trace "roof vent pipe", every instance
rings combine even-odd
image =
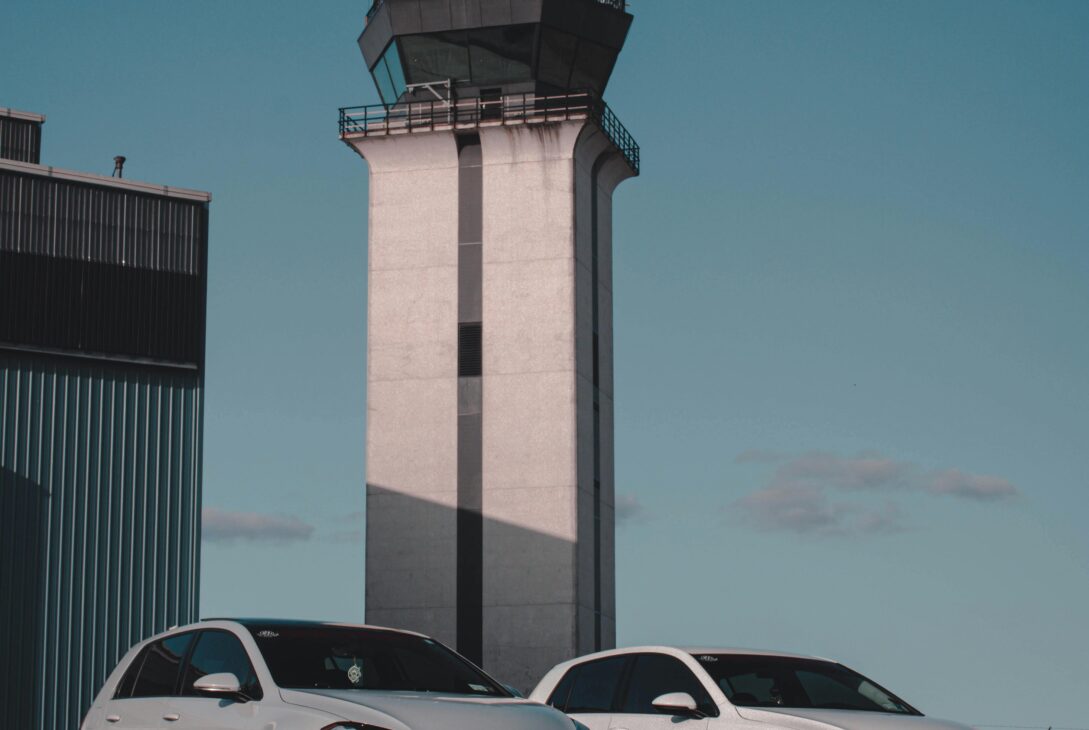
[[[115,167],[112,176],[118,178],[123,178],[123,167],[126,160],[124,156],[114,156]]]

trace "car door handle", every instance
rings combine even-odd
[[[164,715],[162,719],[172,722],[176,721],[180,719],[180,715],[176,713],[172,713],[170,714]]]
[[[122,718],[118,715],[109,715],[105,718],[108,723],[118,723]]]

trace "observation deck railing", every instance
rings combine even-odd
[[[382,104],[339,108],[339,134],[343,141],[353,137],[382,136],[448,130],[460,130],[503,125],[537,124],[584,119],[594,121],[636,174],[640,172],[640,148],[631,135],[608,106],[591,92],[581,91],[562,95],[540,96],[531,93],[509,95],[498,98],[473,98],[403,102],[388,106]]]

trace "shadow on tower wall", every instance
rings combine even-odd
[[[44,564],[44,519],[46,496],[44,489],[37,484],[0,466],[0,712],[6,728],[32,728],[37,726],[35,700],[39,672]]]
[[[366,622],[373,624],[413,630],[431,635],[473,659],[498,680],[524,691],[530,690],[557,663],[595,650],[595,619],[592,541],[563,539],[547,532],[553,521],[569,519],[565,511],[558,508],[552,514],[523,516],[524,522],[539,525],[539,530],[490,518],[467,519],[462,509],[368,484],[367,515]],[[604,649],[615,645],[612,580],[603,576],[608,585],[603,593]],[[516,499],[517,490],[491,492],[485,501]],[[592,514],[585,514],[579,534],[593,534]],[[503,511],[516,511],[508,503]]]

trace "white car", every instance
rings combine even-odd
[[[798,655],[731,649],[681,649],[672,647],[646,646],[599,652],[560,664],[546,674],[529,698],[556,707],[590,730],[868,730],[967,730],[965,725],[923,717],[919,711],[874,682],[836,662]]]
[[[82,730],[360,730],[573,730],[573,722],[558,710],[517,697],[468,661],[435,640],[416,633],[373,627],[311,622],[256,620],[209,620],[169,631],[133,646],[107,680],[84,720]]]

